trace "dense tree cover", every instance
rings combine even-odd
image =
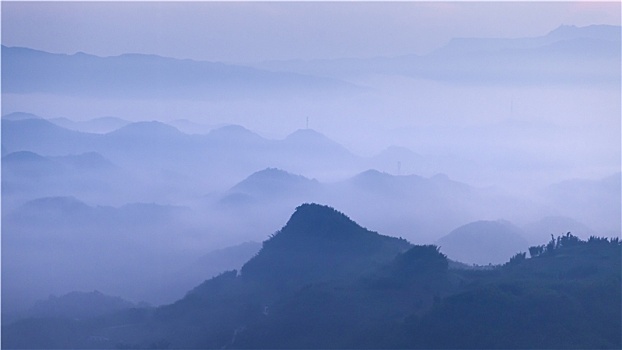
[[[621,313],[620,240],[594,237],[584,242],[569,233],[554,239],[547,246],[530,248],[530,257],[520,252],[505,264],[488,269],[455,269],[436,246],[413,246],[403,240],[383,236],[360,227],[346,216],[330,208],[317,205],[300,206],[285,227],[265,242],[261,251],[240,270],[224,273],[199,285],[176,303],[154,309],[133,309],[83,321],[40,319],[28,319],[3,327],[2,346],[9,348],[79,347],[84,348],[454,348],[621,348]]]

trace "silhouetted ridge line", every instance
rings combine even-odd
[[[285,285],[290,288],[313,282],[353,277],[364,271],[374,268],[383,263],[387,263],[412,246],[405,240],[381,235],[363,228],[344,214],[330,207],[317,204],[303,204],[297,208],[285,226],[263,243],[262,250],[242,267],[242,277],[252,280],[260,280],[265,284],[280,287]]]
[[[284,234],[311,234],[317,237],[335,238],[338,235],[354,235],[361,232],[352,232],[355,231],[365,230],[344,214],[330,207],[322,205],[305,203],[297,208],[281,232]]]

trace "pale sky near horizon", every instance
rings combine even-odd
[[[22,46],[51,52],[72,54],[79,51],[102,56],[111,56],[126,53],[154,54],[171,57],[230,62],[247,62],[267,60],[392,56],[408,54],[424,54],[446,44],[452,37],[530,37],[544,35],[561,25],[621,24],[620,2],[396,2],[390,3],[368,2],[88,2],[19,2],[2,1],[2,44],[8,46]]]

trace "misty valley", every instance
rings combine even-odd
[[[622,348],[622,326],[620,120],[620,26],[587,26],[563,26],[541,37],[507,39],[459,38],[426,55],[388,57],[254,62],[242,65],[137,54],[103,57],[82,53],[70,55],[2,45],[2,348],[194,349],[199,348],[479,348]]]

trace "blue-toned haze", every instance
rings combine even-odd
[[[259,250],[259,243],[280,228],[300,203],[315,202],[335,207],[369,229],[418,244],[442,243],[449,258],[468,263],[501,263],[530,245],[544,244],[551,236],[571,231],[586,240],[590,235],[620,236],[620,181],[621,143],[620,2],[20,2],[2,1],[2,317],[10,320],[35,313],[34,301],[75,291],[89,291],[70,297],[107,300],[111,308],[128,304],[91,292],[96,290],[136,302],[170,303],[209,277],[227,269],[238,268]],[[38,304],[39,311],[68,301],[69,297]],[[483,238],[495,247],[477,244]]]

